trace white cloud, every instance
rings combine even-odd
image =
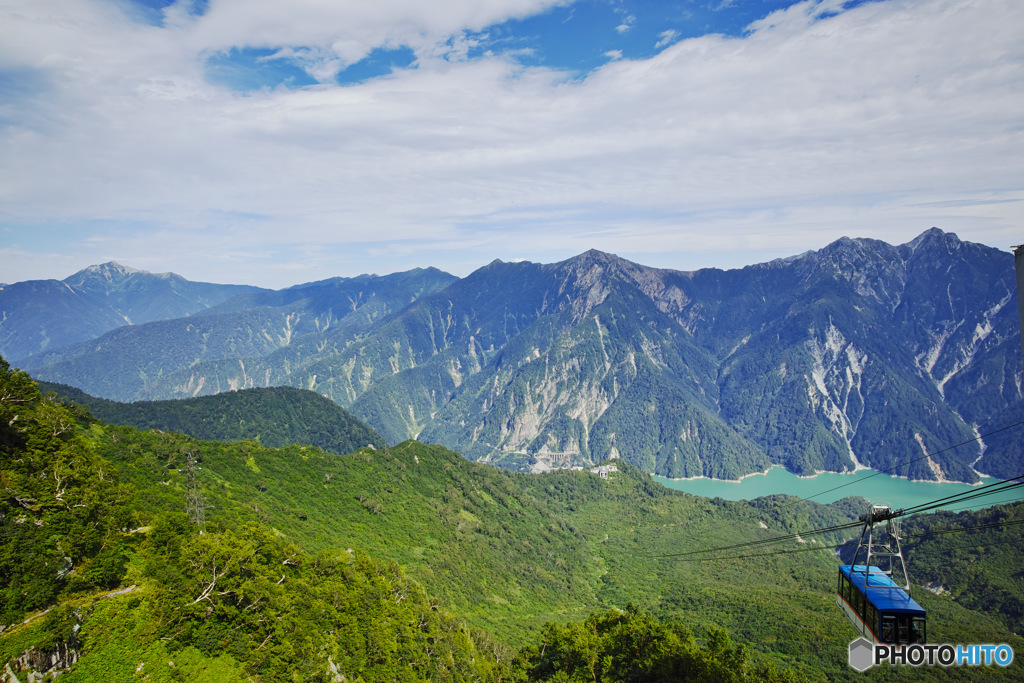
[[[297,49],[289,47],[280,49],[270,55],[257,58],[255,62],[271,62],[277,60],[286,60],[299,66],[320,83],[330,82],[341,71],[351,64],[357,61],[371,49],[364,45],[351,44],[347,47],[336,43],[330,49],[314,48],[301,48]],[[344,57],[338,55],[349,55]]]
[[[470,51],[477,47],[489,38],[488,34],[474,35],[467,33],[463,33],[453,36],[444,43],[433,46],[427,54],[433,57],[439,58],[449,61],[464,61],[468,59]]]
[[[636,21],[636,16],[631,14],[625,16],[621,24],[617,25],[615,30],[620,34],[624,34],[631,30]]]
[[[564,4],[564,0],[448,0],[444,2],[416,0],[377,0],[373,2],[326,0],[212,0],[207,14],[191,21],[190,39],[192,49],[220,50],[236,46],[267,47],[316,45],[341,47],[339,57],[353,63],[365,55],[352,47],[358,45],[407,44],[414,47],[427,46],[463,30],[478,31],[491,24],[512,18],[529,16],[559,4]]]
[[[622,59],[623,55],[622,50],[610,50],[605,52],[604,53],[604,57],[605,56],[612,60],[617,60]]]
[[[724,265],[738,253],[769,258],[820,246],[843,234],[904,240],[933,225],[998,246],[1018,243],[1024,200],[1024,62],[1018,40],[1024,29],[1024,4],[1011,0],[886,0],[843,11],[839,2],[802,3],[753,24],[746,38],[713,36],[677,41],[649,60],[614,60],[583,80],[494,57],[466,59],[474,33],[505,17],[530,14],[550,2],[359,3],[214,0],[209,15],[197,18],[172,9],[166,28],[138,25],[104,1],[53,0],[0,7],[0,68],[33,74],[34,89],[0,108],[0,226],[0,280],[13,281],[44,265],[54,243],[88,263],[114,258],[134,266],[208,279],[286,284],[332,275],[432,265],[465,271],[505,254],[552,261],[592,247],[688,265]],[[301,89],[235,94],[204,80],[203,59],[214,51],[245,46],[271,47],[281,59],[304,59],[325,83]],[[418,67],[356,86],[333,86],[329,73],[384,44],[415,46]],[[29,228],[52,236],[45,248],[27,245]]]
[[[658,34],[660,39],[655,45],[656,50],[668,45],[676,41],[680,34],[675,30],[669,29]]]

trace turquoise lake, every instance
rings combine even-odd
[[[774,467],[766,474],[756,474],[735,482],[701,478],[690,480],[673,480],[658,476],[653,478],[667,487],[706,497],[719,497],[730,500],[744,500],[775,494],[788,494],[826,504],[849,496],[861,496],[875,503],[883,503],[895,508],[907,508],[962,492],[979,489],[981,485],[995,483],[996,479],[983,476],[982,484],[974,485],[910,481],[869,470],[863,470],[853,474],[824,473],[813,477],[801,478],[780,467]],[[951,504],[948,510],[977,509],[1019,498],[1019,491],[976,498],[966,503]]]

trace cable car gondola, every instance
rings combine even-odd
[[[894,511],[883,505],[872,505],[868,512],[859,518],[864,524],[859,544],[851,564],[839,566],[837,603],[860,634],[874,644],[906,645],[926,643],[926,611],[909,595],[910,589],[905,563],[899,543],[898,527],[894,520],[903,514],[902,510]],[[874,525],[882,523],[884,527],[875,536]],[[862,564],[857,564],[863,550],[865,556]]]

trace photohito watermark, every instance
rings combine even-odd
[[[1011,646],[1004,644],[995,645],[987,644],[959,645],[941,644],[918,644],[895,646],[878,644],[874,645],[863,637],[850,642],[848,660],[850,667],[862,672],[873,666],[886,662],[892,665],[927,666],[994,666],[1005,667],[1010,665],[1015,657]]]

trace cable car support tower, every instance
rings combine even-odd
[[[874,559],[876,567],[890,578],[893,584],[892,588],[900,589],[910,595],[910,585],[905,561],[900,547],[898,518],[904,514],[904,510],[892,510],[888,505],[871,505],[866,514],[860,515],[859,520],[864,523],[859,543],[851,563],[851,573],[863,574],[865,586],[868,584],[868,576]],[[858,559],[863,553],[864,557],[864,564],[858,564]],[[876,526],[880,527],[876,532]]]

